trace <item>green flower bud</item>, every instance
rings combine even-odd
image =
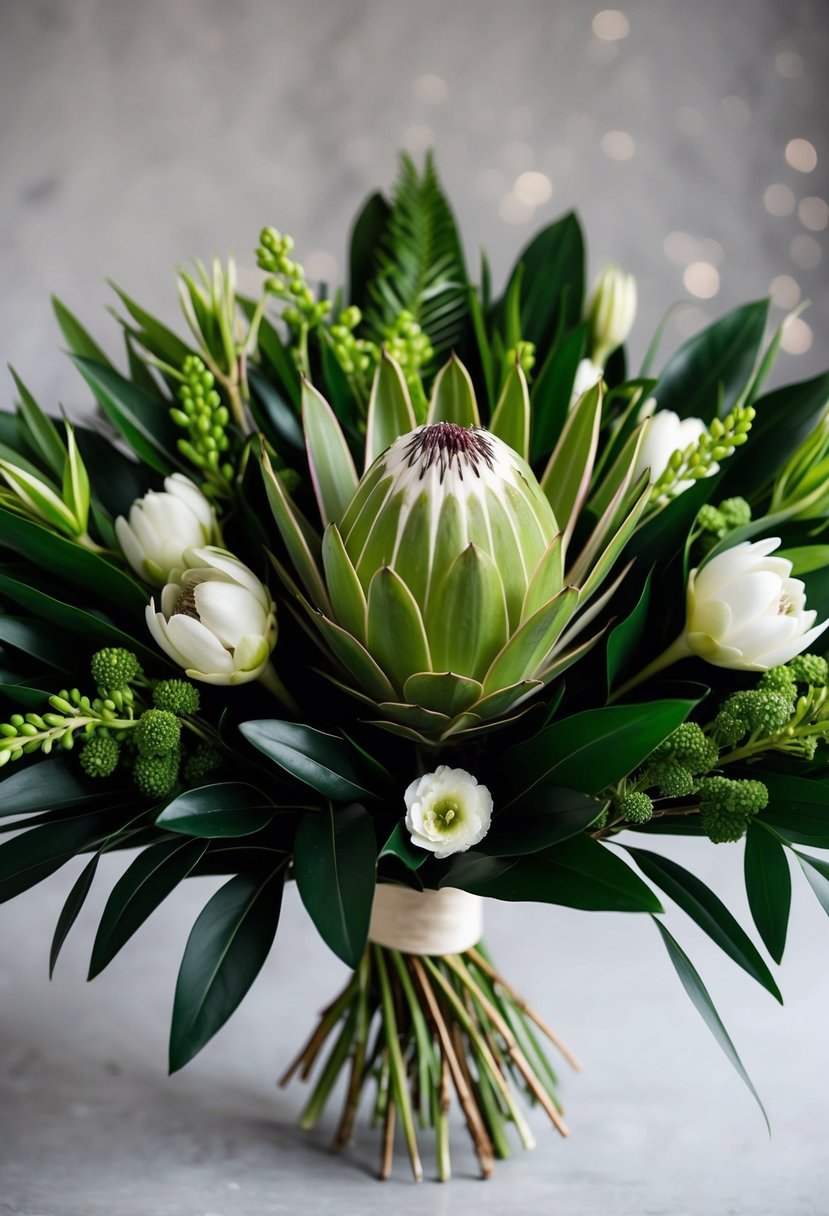
[[[90,777],[108,777],[113,773],[119,761],[120,751],[118,743],[108,735],[100,734],[94,736],[87,741],[81,750],[78,758],[82,768]]]
[[[644,823],[649,821],[653,814],[653,804],[650,798],[643,792],[631,791],[615,801],[615,805],[620,815],[627,821],[633,823]]]
[[[198,712],[200,701],[200,695],[198,689],[190,681],[182,679],[169,679],[158,682],[153,691],[153,703],[156,709],[169,712],[181,716],[192,715]]]
[[[138,755],[133,766],[133,777],[141,793],[151,797],[164,797],[174,789],[177,784],[180,755],[178,750],[163,756]]]
[[[132,652],[122,648],[105,648],[95,653],[91,660],[90,667],[92,676],[97,686],[108,689],[123,689],[133,681],[142,671],[137,658]],[[55,704],[54,697],[51,702]]]
[[[159,756],[168,754],[178,747],[181,733],[181,726],[175,715],[167,710],[151,709],[143,713],[133,732],[133,738],[141,754],[147,756]]]
[[[826,659],[814,654],[801,654],[792,659],[787,665],[789,671],[797,682],[822,687],[829,683],[829,666]]]
[[[656,786],[663,797],[679,798],[689,796],[694,791],[694,780],[691,771],[680,763],[670,760],[665,760],[648,766],[645,775],[648,786]]]

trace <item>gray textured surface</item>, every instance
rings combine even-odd
[[[638,274],[643,298],[637,351],[667,304],[683,297],[682,268],[665,254],[664,237],[676,231],[722,246],[720,294],[681,315],[667,340],[790,274],[811,299],[812,349],[784,357],[783,373],[793,379],[822,370],[828,304],[824,269],[794,264],[790,243],[807,235],[821,253],[825,234],[764,210],[763,193],[772,182],[790,186],[796,201],[829,193],[824,128],[829,41],[820,3],[625,3],[631,36],[614,44],[590,36],[595,7],[581,3],[358,3],[106,3],[102,0],[5,1],[0,6],[0,244],[2,348],[44,403],[84,404],[46,308],[54,290],[106,336],[104,275],[112,275],[144,303],[172,315],[171,266],[183,255],[235,247],[243,267],[265,221],[295,233],[301,253],[342,257],[344,224],[367,190],[391,178],[396,146],[435,144],[472,253],[485,241],[500,272],[535,224],[574,204],[587,221],[593,267],[612,255]],[[825,1152],[829,926],[810,893],[798,882],[781,1009],[689,926],[677,931],[701,969],[771,1113],[773,1139],[683,994],[653,929],[642,919],[496,906],[489,913],[491,947],[589,1065],[565,1086],[572,1139],[561,1145],[539,1125],[540,1149],[502,1165],[487,1187],[474,1182],[471,1156],[459,1147],[455,1183],[412,1187],[400,1163],[394,1182],[381,1187],[370,1179],[376,1156],[367,1136],[342,1162],[326,1157],[324,1134],[306,1140],[292,1129],[302,1093],[275,1091],[272,1084],[340,975],[292,897],[267,971],[232,1022],[182,1076],[164,1078],[165,1038],[178,957],[211,883],[201,879],[179,892],[91,989],[82,980],[96,917],[121,862],[109,858],[50,987],[45,977],[50,932],[73,875],[66,871],[0,911],[0,1212],[42,1216],[263,1216],[269,1213],[563,1212],[570,1216],[821,1216],[829,1184]],[[664,848],[710,879],[745,921],[738,848],[675,843]],[[529,221],[508,224],[498,212],[516,176],[529,168],[547,174],[556,193]],[[798,174],[783,158],[791,138],[808,138],[819,150],[817,170]],[[634,137],[635,156],[616,162],[602,150],[602,136],[620,129]],[[717,260],[710,243],[693,256]]]

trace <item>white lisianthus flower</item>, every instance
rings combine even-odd
[[[592,360],[603,366],[611,354],[627,340],[634,323],[637,307],[637,286],[635,276],[625,272],[616,264],[608,263],[603,269],[597,279],[587,312]]]
[[[198,487],[184,475],[176,473],[165,479],[163,492],[150,491],[131,505],[128,519],[122,516],[114,522],[117,539],[131,567],[144,580],[161,587],[167,582],[172,571],[184,567],[184,554],[187,549],[206,545],[218,540],[218,524],[213,507]]]
[[[807,610],[804,582],[791,577],[792,563],[786,558],[769,556],[781,543],[779,538],[768,538],[753,543],[744,542],[716,554],[701,569],[692,571],[688,581],[685,637],[690,650],[713,665],[744,670],[763,670],[787,662],[808,648],[829,626],[829,620],[815,626],[817,611]]]
[[[655,483],[666,470],[674,452],[683,451],[692,445],[696,445],[701,437],[708,429],[702,419],[696,417],[680,418],[675,412],[668,410],[652,411],[653,398],[648,398],[639,413],[639,421],[647,421],[634,472],[634,480],[639,478],[649,468],[651,482]],[[678,481],[672,488],[672,494],[681,493],[697,483],[691,479]],[[718,471],[719,465],[713,462],[705,476],[710,476]]]
[[[568,409],[572,409],[575,404],[584,393],[602,379],[604,374],[602,366],[588,358],[584,358],[579,363],[577,367]]]
[[[492,810],[492,799],[488,788],[479,784],[473,775],[462,769],[453,769],[441,764],[434,772],[425,774],[411,783],[405,791],[406,823],[413,844],[434,853],[437,858],[445,858],[455,853],[465,851],[482,840],[489,829]]]
[[[162,589],[160,612],[152,599],[146,611],[147,623],[153,638],[165,653],[183,668],[190,678],[215,685],[236,685],[260,678],[268,664],[277,634],[275,607],[269,591],[249,568],[230,553],[214,547],[188,549],[183,556],[184,569],[175,571],[170,582]]]

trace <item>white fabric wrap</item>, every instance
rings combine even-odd
[[[460,953],[476,945],[483,934],[483,901],[481,897],[453,888],[419,891],[401,886],[380,883],[376,889],[368,935],[372,942],[409,954],[424,955],[438,955]]]

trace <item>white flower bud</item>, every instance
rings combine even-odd
[[[829,619],[815,627],[816,611],[807,609],[803,581],[791,578],[792,563],[785,558],[768,556],[781,544],[779,538],[768,538],[753,543],[743,542],[715,555],[701,569],[692,571],[689,577],[687,595],[688,604],[685,641],[690,650],[714,665],[743,670],[763,670],[787,662],[808,648],[829,625]]]
[[[152,599],[146,611],[147,623],[154,639],[164,652],[183,668],[190,678],[215,685],[235,685],[258,679],[268,663],[277,635],[275,608],[269,591],[249,568],[231,554],[214,547],[188,549],[183,556],[184,570],[175,572],[174,580],[162,588],[160,612]]]
[[[612,353],[625,342],[630,333],[635,319],[637,306],[637,289],[635,277],[623,271],[615,263],[608,263],[598,277],[587,311],[591,357],[597,363],[604,366]]]
[[[576,371],[568,409],[572,409],[581,396],[603,378],[603,367],[588,358],[584,358],[578,363]]]
[[[702,419],[695,417],[680,418],[675,412],[667,410],[645,413],[646,409],[654,399],[649,397],[638,414],[640,421],[648,418],[634,472],[634,481],[649,469],[651,483],[655,483],[665,471],[674,452],[683,450],[698,443],[700,436],[708,430]],[[676,483],[670,490],[673,495],[683,492],[695,484],[694,480],[686,479]],[[710,476],[718,471],[719,465],[713,462],[705,475]]]
[[[405,792],[406,814],[406,826],[411,835],[412,843],[435,854],[436,858],[444,858],[458,852],[463,852],[481,841],[489,829],[493,804],[489,790],[478,783],[473,775],[462,769],[453,769],[441,764],[434,772],[425,774],[411,783]]]
[[[158,586],[165,585],[173,571],[184,567],[184,553],[188,549],[209,544],[218,539],[218,525],[213,507],[195,484],[184,475],[176,473],[165,479],[163,492],[151,491],[135,501],[130,509],[128,520],[122,516],[114,522],[117,539],[131,567],[144,580]]]

